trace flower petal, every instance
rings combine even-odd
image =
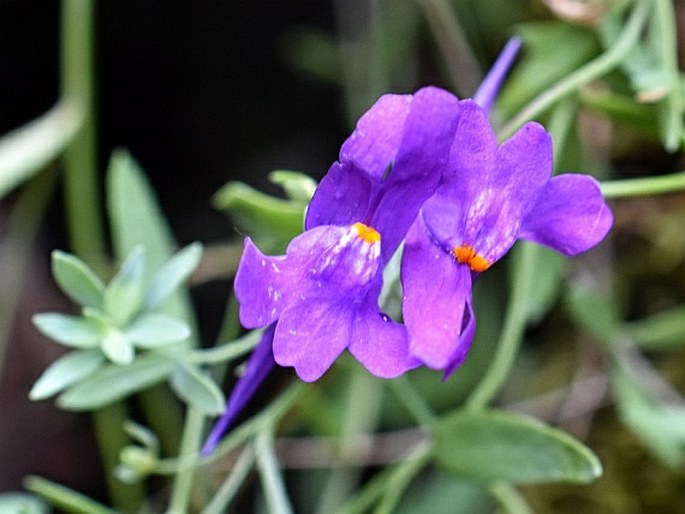
[[[304,301],[285,310],[277,323],[273,347],[274,357],[277,363],[282,366],[294,366],[297,374],[303,381],[310,382],[319,379],[349,344],[354,316],[354,307],[344,300],[317,299],[317,301]]]
[[[374,212],[370,224],[382,235],[382,262],[387,262],[395,251],[414,221],[422,204],[434,193],[445,169],[449,149],[453,140],[459,116],[459,101],[451,93],[434,87],[428,87],[417,91],[413,98],[410,112],[406,120],[402,140],[394,162],[385,183],[380,202]]]
[[[222,416],[213,428],[202,449],[201,454],[204,457],[210,454],[217,445],[221,437],[230,427],[247,403],[253,396],[275,365],[272,348],[275,329],[275,325],[271,324],[264,332],[258,344],[247,361],[244,374],[239,379],[234,387],[228,400],[226,410]]]
[[[573,256],[585,251],[599,243],[606,235],[612,225],[613,217],[601,194],[600,187],[596,180],[589,176],[574,174],[563,174],[551,179],[541,192],[534,206],[524,219],[521,229],[520,237],[548,246],[566,255]]]
[[[552,170],[552,142],[550,136],[541,125],[532,122],[526,124],[498,149],[495,172],[483,194],[473,199],[469,213],[469,229],[475,236],[472,244],[479,254],[491,263],[500,259],[511,247],[518,237],[519,229],[524,217],[533,206],[538,194],[549,180]]]
[[[462,331],[459,337],[459,341],[454,353],[451,358],[450,362],[445,368],[443,377],[443,381],[448,379],[461,365],[465,361],[471,346],[475,334],[476,326],[476,320],[470,295],[466,302],[462,324]]]
[[[379,311],[373,302],[369,302],[366,307],[358,311],[354,321],[352,335],[349,350],[356,359],[364,365],[369,372],[378,377],[387,379],[396,377],[420,365],[420,361],[410,356],[406,328]]]
[[[394,159],[403,136],[403,128],[412,103],[412,95],[383,95],[360,119],[354,131],[341,148],[338,162],[333,164],[318,186],[308,207],[305,223],[307,229],[326,224],[347,225],[362,221],[369,210],[371,200],[375,198],[386,171]]]
[[[453,359],[459,345],[459,336],[462,330],[465,304],[470,295],[472,282],[470,269],[465,265],[458,264],[450,255],[432,243],[427,234],[420,217],[412,227],[407,237],[402,262],[401,277],[404,291],[403,312],[404,321],[409,335],[410,354],[424,362],[428,366],[435,369],[444,369]]]

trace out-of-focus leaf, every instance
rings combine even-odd
[[[126,420],[123,427],[125,432],[133,439],[155,454],[157,454],[160,446],[158,438],[154,432],[146,427],[130,420]]]
[[[336,40],[332,35],[310,29],[300,28],[286,35],[284,49],[285,58],[290,66],[298,71],[312,76],[327,83],[338,84],[341,80],[341,71],[340,52]]]
[[[294,201],[308,203],[313,195],[317,185],[316,181],[307,175],[299,172],[283,170],[275,170],[270,173],[268,178],[273,183],[280,186],[285,192],[289,199]]]
[[[208,376],[195,366],[182,364],[178,363],[174,368],[171,378],[170,384],[175,392],[188,404],[191,405],[207,416],[213,416],[221,414],[224,411],[226,403],[224,396],[219,388]]]
[[[58,508],[62,512],[82,514],[118,514],[117,512],[106,507],[85,496],[62,485],[58,484],[37,476],[29,476],[24,480],[24,484],[27,489],[40,496],[50,504]]]
[[[111,362],[120,365],[127,365],[134,361],[135,355],[135,351],[133,343],[125,334],[116,329],[112,329],[106,333],[101,342],[100,346],[103,352]]]
[[[587,483],[601,475],[602,469],[599,460],[588,448],[562,431],[548,426],[532,418],[520,415],[498,411],[475,412],[461,411],[441,419],[435,428],[435,459],[443,469],[459,478],[489,483],[501,480],[515,484],[527,484],[557,481]]]
[[[58,251],[52,251],[52,273],[57,283],[65,294],[80,305],[98,309],[102,308],[103,296],[105,287],[103,283],[83,261],[73,255]]]
[[[166,356],[158,354],[148,354],[138,358],[130,364],[125,366],[113,364],[102,367],[86,379],[71,387],[58,398],[58,405],[67,410],[93,410],[130,395],[162,381],[170,374],[174,364],[173,360]]]
[[[645,445],[654,456],[666,465],[674,469],[681,468],[685,463],[685,407],[661,404],[656,401],[640,386],[640,382],[619,366],[615,366],[612,370],[611,379],[617,402],[619,414],[622,420]]]
[[[83,111],[80,104],[73,100],[62,100],[51,109],[40,117],[9,133],[0,138],[0,198],[4,196],[15,187],[29,179],[48,164],[60,154],[68,144],[80,126],[83,120]]]
[[[681,349],[685,344],[685,306],[680,306],[669,310],[655,314],[645,319],[624,325],[625,331],[635,343],[644,349],[662,350]]]
[[[657,112],[653,105],[637,103],[633,98],[606,90],[599,90],[588,88],[581,91],[580,97],[584,105],[607,116],[619,126],[627,126],[647,136],[659,139],[659,129]]]
[[[104,311],[120,326],[125,325],[139,310],[143,300],[145,263],[145,253],[142,247],[137,247],[127,257],[119,271],[107,286],[104,293]]]
[[[497,105],[504,113],[512,115],[546,88],[561,79],[593,58],[599,53],[600,47],[593,31],[563,22],[555,21],[553,22],[539,22],[520,25],[516,31],[524,41],[522,57],[506,82],[498,99]]]
[[[132,323],[130,327],[124,331],[125,337],[141,348],[154,348],[165,345],[182,341],[188,338],[191,334],[191,330],[185,322],[166,315],[150,313],[142,315]]]
[[[290,240],[302,232],[305,206],[305,202],[296,202],[273,197],[256,190],[242,182],[229,182],[216,193],[213,198],[213,204],[219,209],[229,214],[240,230],[251,237],[262,250],[268,253],[282,252]]]
[[[62,344],[70,347],[79,348],[91,348],[97,345],[100,341],[103,335],[99,327],[85,318],[58,313],[41,313],[33,316],[32,321],[41,333]]]
[[[29,393],[29,398],[35,401],[47,398],[78,382],[97,370],[105,361],[105,355],[98,349],[77,351],[66,354],[55,361],[45,370],[34,385]]]
[[[0,512],[8,514],[49,514],[49,507],[40,499],[30,494],[15,492],[0,493]]]
[[[144,307],[148,310],[153,310],[160,306],[191,274],[197,267],[200,261],[202,254],[202,245],[198,243],[193,243],[178,252],[156,273],[148,290],[144,302]]]
[[[145,250],[146,267],[144,284],[150,284],[153,276],[173,257],[174,240],[170,229],[160,209],[155,195],[141,168],[126,151],[117,151],[112,154],[108,170],[107,191],[108,209],[111,227],[113,244],[116,256],[122,260],[137,246],[142,246]],[[186,320],[191,326],[195,326],[194,317],[187,294],[183,289],[176,289],[164,304],[163,311],[175,317]]]
[[[566,267],[567,261],[561,254],[540,246],[534,246],[532,249],[532,257],[534,261],[534,266],[536,270],[536,281],[535,294],[526,297],[526,318],[532,322],[537,322],[545,316],[559,296]]]
[[[566,299],[570,314],[579,325],[601,341],[605,343],[613,343],[621,333],[621,328],[616,307],[608,298],[595,291],[580,287],[576,287],[569,291]]]

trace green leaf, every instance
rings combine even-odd
[[[615,305],[610,299],[595,291],[580,287],[576,287],[570,291],[566,298],[570,313],[578,324],[601,341],[610,344],[615,341],[621,333],[619,318]]]
[[[131,252],[122,265],[120,270],[106,287],[104,295],[104,310],[115,322],[119,326],[123,326],[139,311],[143,300],[145,261],[145,254],[142,247],[137,247]]]
[[[488,483],[502,480],[514,484],[527,484],[558,481],[585,483],[593,480],[602,474],[600,461],[589,449],[565,433],[526,416],[498,411],[475,412],[461,411],[441,419],[435,428],[435,459],[442,468],[457,477]]]
[[[70,141],[80,126],[83,120],[83,110],[81,104],[73,100],[62,100],[40,117],[13,131],[0,138],[0,198],[4,196],[15,187],[29,179],[41,170],[60,154]]]
[[[158,308],[191,274],[197,267],[200,261],[202,254],[202,245],[198,243],[194,243],[187,246],[172,257],[157,273],[154,277],[151,285],[148,289],[144,302],[144,308],[148,310],[153,310]]]
[[[172,343],[176,343],[186,339],[191,335],[191,330],[185,322],[179,320],[166,315],[150,313],[141,315],[124,333],[125,337],[141,348],[154,348]]]
[[[123,398],[164,380],[171,372],[174,362],[168,357],[158,354],[147,354],[137,359],[126,367],[114,364],[104,366],[84,380],[70,388],[58,398],[58,403],[63,409],[79,411],[96,409]]]
[[[623,422],[645,445],[653,456],[672,469],[680,469],[685,463],[685,407],[665,405],[654,400],[640,384],[640,380],[625,369],[615,365],[611,372],[612,386],[616,397],[619,414]]]
[[[105,355],[98,349],[88,350],[71,352],[61,357],[52,363],[43,373],[34,385],[29,393],[29,398],[35,401],[47,398],[78,382],[96,371],[105,361]]]
[[[86,319],[80,317],[58,313],[41,313],[33,316],[32,321],[39,331],[48,337],[66,346],[77,348],[91,348],[98,345],[103,335],[98,326]]]
[[[171,378],[170,384],[174,390],[183,401],[192,406],[207,416],[213,416],[221,414],[224,410],[226,401],[221,391],[215,383],[203,372],[195,366],[178,363],[174,368]]]
[[[126,151],[117,151],[112,154],[107,177],[107,199],[114,250],[119,259],[123,259],[137,246],[145,247],[146,267],[144,284],[150,284],[154,275],[171,259],[175,245],[171,230],[159,206],[155,195],[141,168]],[[178,288],[165,303],[162,310],[166,313],[186,321],[192,326],[196,326],[187,291]]]
[[[24,484],[27,489],[42,497],[52,505],[60,509],[60,511],[76,514],[119,514],[115,511],[110,509],[79,493],[59,484],[53,482],[37,476],[29,476],[24,480]]]
[[[30,494],[16,492],[7,492],[5,493],[0,493],[0,512],[8,514],[49,514],[49,508],[43,501]]]
[[[311,199],[317,186],[317,182],[307,175],[299,172],[283,170],[275,170],[270,173],[268,177],[271,182],[281,187],[285,192],[289,199],[300,202],[308,203]]]
[[[56,281],[64,293],[80,305],[98,309],[102,308],[104,290],[105,288],[103,283],[83,261],[73,255],[58,251],[52,251],[52,272]]]
[[[624,325],[625,331],[632,340],[643,349],[656,350],[673,350],[682,348],[685,344],[685,306],[679,306],[669,310],[655,314],[645,319]]]
[[[216,193],[213,198],[214,206],[230,215],[240,230],[251,237],[259,247],[268,253],[272,252],[276,253],[284,250],[290,240],[302,232],[303,226],[305,203],[282,199],[270,196],[240,182],[229,182]]]
[[[135,355],[135,351],[133,343],[126,335],[118,330],[114,329],[106,333],[101,342],[101,350],[111,362],[121,365],[127,365],[134,361]]]

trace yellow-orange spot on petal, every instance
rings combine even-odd
[[[362,223],[358,223],[353,224],[353,228],[355,228],[358,234],[358,237],[369,244],[378,243],[381,238],[380,234],[374,229]]]
[[[478,254],[472,246],[468,245],[454,247],[452,251],[453,255],[459,263],[466,264],[469,266],[472,271],[478,272],[482,272],[486,270],[490,267],[490,263],[485,258]]]

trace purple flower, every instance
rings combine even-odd
[[[283,256],[265,256],[247,239],[235,281],[235,291],[240,304],[240,321],[247,328],[259,328],[275,323],[273,354],[275,361],[282,366],[293,366],[301,380],[314,381],[322,375],[346,348],[374,375],[385,378],[395,377],[421,363],[409,355],[406,329],[379,311],[378,298],[382,285],[382,270],[405,236],[421,206],[436,190],[446,163],[458,116],[458,100],[446,91],[430,87],[419,90],[415,95],[385,95],[362,117],[350,138],[343,144],[338,162],[334,163],[316,191],[309,206],[305,223],[306,231],[291,242]]]
[[[588,175],[566,174],[552,177],[552,142],[548,133],[538,123],[528,123],[509,139],[499,146],[484,109],[472,100],[460,101],[460,118],[443,183],[426,203],[406,238],[401,273],[404,297],[403,314],[409,337],[410,353],[431,368],[444,370],[447,377],[465,360],[475,330],[475,319],[472,307],[471,289],[474,279],[501,258],[519,238],[534,241],[571,256],[587,250],[601,241],[612,225],[612,214],[602,198],[598,183]]]

